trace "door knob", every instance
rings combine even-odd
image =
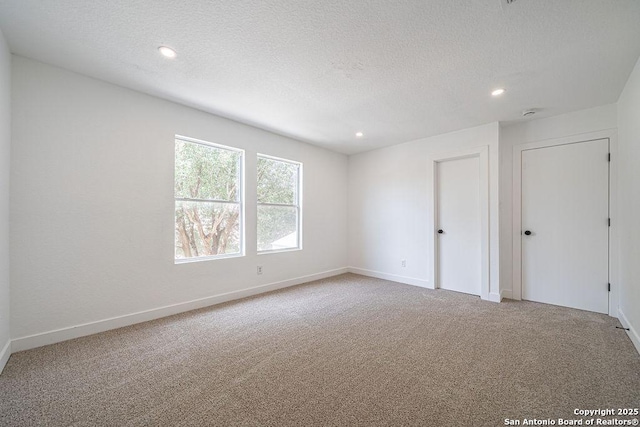
[[[529,230],[527,230],[523,233],[526,235],[527,235],[527,236],[532,234],[533,233]]]
[[[442,234],[445,232],[441,229],[440,228],[437,232],[439,233],[437,234]]]

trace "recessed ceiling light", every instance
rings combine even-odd
[[[158,49],[163,56],[170,58],[175,58],[176,56],[176,52],[172,49],[166,46],[160,46]]]
[[[364,136],[363,132],[358,132],[354,135],[359,138]]]
[[[500,88],[496,89],[491,92],[491,95],[495,97],[504,94],[505,90],[506,89]]]

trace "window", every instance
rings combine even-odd
[[[301,193],[302,164],[295,162],[262,155],[258,155],[257,164],[257,247],[259,252],[297,249],[301,249]]]
[[[243,220],[242,170],[244,151],[182,137],[175,137],[175,261],[194,259],[216,258],[243,254]]]

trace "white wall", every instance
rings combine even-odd
[[[513,151],[514,146],[527,143],[570,136],[609,129],[617,128],[616,104],[612,104],[547,118],[535,120],[527,120],[519,123],[508,125],[502,125],[500,131],[500,264],[501,290],[504,297],[511,298],[512,284],[512,243],[513,235],[512,231]]]
[[[0,234],[8,236],[9,109],[9,63],[13,68],[12,96],[11,207],[11,332],[16,350],[143,319],[139,316],[120,323],[109,321],[105,327],[89,327],[66,335],[47,332],[71,327],[271,283],[292,284],[299,278],[340,272],[347,264],[359,272],[431,287],[428,257],[432,256],[427,227],[433,215],[428,201],[432,183],[425,169],[428,156],[481,146],[490,146],[490,293],[510,297],[512,270],[512,153],[514,145],[620,127],[619,152],[621,313],[636,332],[640,330],[638,277],[638,227],[634,220],[640,213],[638,162],[640,158],[640,71],[637,65],[618,103],[544,119],[530,120],[504,127],[494,123],[347,157],[202,112],[20,57],[10,57],[4,43],[0,43],[0,162]],[[180,134],[246,149],[247,168],[247,257],[174,265],[173,260],[173,134]],[[255,252],[254,165],[257,152],[304,162],[304,251],[257,256]],[[8,237],[0,249],[0,347],[8,338],[9,316]],[[255,266],[263,265],[264,275],[256,276]],[[167,314],[165,310],[148,316]]]
[[[10,93],[11,85],[11,55],[2,33],[0,31],[0,372],[1,372],[10,354],[10,270],[9,255],[10,241],[9,236],[10,162],[11,97]]]
[[[347,157],[336,153],[34,61],[13,56],[13,133],[11,182],[12,266],[11,324],[15,350],[73,336],[73,333],[57,332],[49,336],[20,339],[28,336],[253,287],[327,272],[335,274],[347,265]],[[246,149],[246,223],[247,253],[245,257],[174,265],[174,218],[173,177],[175,133]],[[257,152],[299,161],[304,163],[304,250],[256,256],[255,167]],[[86,334],[104,328],[90,326],[83,329]],[[263,265],[263,276],[256,275],[256,265]],[[112,321],[107,326],[117,326],[124,322]],[[145,319],[142,315],[129,320]]]
[[[433,256],[432,244],[428,239],[428,224],[434,219],[429,199],[433,186],[432,178],[427,172],[427,163],[430,156],[483,146],[489,146],[490,272],[490,293],[497,299],[499,282],[498,233],[498,123],[481,126],[349,156],[349,265],[357,272],[428,287],[434,286],[430,283],[429,258]],[[407,260],[407,267],[401,267],[401,259]]]
[[[636,65],[618,101],[618,134],[619,166],[618,170],[620,226],[619,241],[619,268],[620,294],[619,317],[625,326],[630,328],[630,335],[636,347],[640,353],[640,226],[639,222],[640,216],[640,59]]]

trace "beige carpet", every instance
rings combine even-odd
[[[640,357],[616,320],[604,315],[528,302],[489,303],[472,296],[439,290],[435,291],[349,274],[246,299],[12,355],[0,380],[0,425],[206,426],[211,425],[275,426],[388,425],[456,426],[504,425],[504,418],[571,418],[575,409],[640,407]]]

